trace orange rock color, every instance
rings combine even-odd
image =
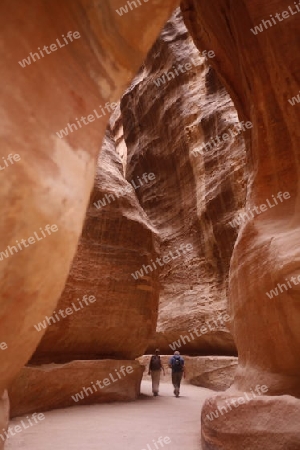
[[[213,59],[201,56],[188,33],[178,8],[166,25],[132,84],[122,97],[121,108],[125,142],[127,147],[126,174],[127,181],[152,171],[156,176],[154,187],[136,190],[136,194],[142,207],[156,231],[159,239],[159,256],[161,260],[171,254],[176,257],[157,269],[160,273],[159,310],[157,332],[147,350],[152,351],[158,346],[163,353],[173,353],[174,342],[180,341],[180,350],[187,354],[236,354],[235,345],[228,328],[229,321],[217,320],[226,312],[229,266],[237,232],[230,224],[245,203],[245,151],[243,133],[212,145],[211,139],[237,128],[238,119],[233,103],[211,66]],[[191,244],[192,249],[178,254],[176,250]],[[211,44],[207,44],[204,50],[212,50]],[[180,70],[185,64],[189,64],[188,69]],[[201,332],[201,327],[206,325],[207,329]]]
[[[37,350],[31,359],[31,363],[67,362],[75,359],[134,358],[144,353],[150,338],[155,331],[157,316],[159,291],[158,286],[158,273],[154,272],[147,280],[140,279],[136,280],[130,274],[156,255],[154,243],[155,230],[139,203],[133,187],[124,177],[121,157],[117,153],[115,136],[120,131],[120,121],[115,119],[116,111],[110,123],[99,158],[95,183],[87,212],[82,235],[65,288],[57,306],[56,311],[78,304],[77,298],[81,299],[85,295],[93,295],[97,298],[94,303],[49,326]],[[108,205],[98,208],[94,205],[100,201]],[[123,194],[117,197],[118,192]]]
[[[118,99],[138,69],[166,20],[179,2],[175,0],[159,0],[137,9],[120,18],[115,10],[123,4],[123,0],[113,0],[108,3],[94,0],[75,0],[58,1],[30,0],[26,2],[3,0],[0,6],[1,77],[0,94],[1,122],[1,156],[18,153],[21,159],[1,173],[1,194],[2,216],[0,228],[0,247],[1,251],[31,236],[33,232],[49,223],[58,225],[58,233],[1,261],[1,289],[0,340],[8,343],[8,349],[0,352],[0,394],[31,356],[42,336],[32,326],[52,312],[64,287],[81,231],[94,178],[97,155],[109,117],[105,116],[62,139],[55,134],[79,117],[86,116],[99,106]],[[80,32],[81,39],[23,68],[17,63],[42,46],[51,44],[69,30]]]
[[[86,404],[96,404],[115,401],[131,401],[137,399],[140,392],[140,385],[143,372],[143,368],[137,361],[123,360],[102,360],[100,361],[75,361],[65,364],[51,364],[35,366],[30,365],[23,368],[9,390],[10,406],[10,417],[14,417],[35,412]]]
[[[97,299],[93,305],[51,325],[32,358],[30,363],[65,362],[75,359],[94,359],[100,357],[133,358],[158,345],[163,353],[171,352],[175,342],[179,341],[183,351],[189,354],[234,354],[236,349],[228,328],[230,318],[224,320],[227,299],[229,263],[237,232],[230,224],[244,203],[244,144],[242,133],[216,147],[209,144],[211,137],[237,127],[238,119],[232,102],[205,58],[200,56],[188,33],[178,9],[167,23],[139,73],[121,99],[121,105],[112,116],[99,157],[94,189],[91,196],[83,231],[66,285],[55,312],[65,309],[85,295],[94,295]],[[157,88],[155,83],[163,74],[185,63],[192,64],[189,70]],[[146,265],[150,266],[148,273],[136,280],[132,275]],[[165,134],[164,116],[168,122],[169,136]],[[192,153],[208,143],[202,154]],[[172,99],[171,106],[166,108],[165,98]],[[219,120],[218,133],[213,125]],[[167,257],[169,261],[162,266],[161,261]]]
[[[124,0],[27,0],[2,0],[0,7],[0,45],[1,175],[2,217],[0,228],[1,306],[0,315],[0,348],[0,429],[8,427],[9,402],[6,389],[10,390],[13,415],[29,411],[70,406],[72,395],[91,385],[95,372],[105,379],[112,370],[132,364],[137,370],[122,381],[83,399],[83,403],[134,399],[138,395],[142,369],[134,358],[159,345],[166,354],[176,344],[182,353],[231,355],[238,349],[239,362],[232,387],[206,400],[201,415],[202,450],[300,450],[300,388],[299,287],[294,283],[271,298],[266,294],[300,274],[299,193],[299,104],[288,101],[299,92],[300,68],[299,42],[300,10],[276,22],[277,12],[296,10],[289,0],[212,0],[182,0],[181,9],[188,33],[177,10],[154,42],[179,0],[152,0],[121,16],[116,10],[125,4]],[[232,362],[224,363],[190,359],[191,381],[225,388],[232,381]],[[95,295],[96,302],[50,325],[44,337],[34,326],[53,313],[66,308],[85,295]],[[196,156],[192,154],[239,123],[251,122],[251,127]],[[187,244],[192,247],[182,256],[133,277],[133,273]],[[230,225],[243,209],[252,212],[269,200],[274,204],[240,225],[239,231]],[[228,298],[231,326],[226,322],[205,333],[200,328],[227,311]],[[129,189],[131,181],[151,171],[156,178],[137,189]],[[58,229],[32,245],[29,241],[49,225]],[[56,42],[58,48],[39,58],[38,49]],[[81,119],[98,111],[102,115],[82,126]],[[214,51],[214,57],[199,56],[198,50]],[[105,197],[108,204],[98,209],[94,204]],[[190,62],[191,68],[182,74],[179,66]],[[247,400],[262,385],[267,389]],[[127,192],[109,202],[121,190]],[[165,74],[167,82],[156,83]],[[23,239],[31,245],[20,247]],[[74,40],[67,43],[71,31]],[[289,200],[280,200],[288,192]],[[109,111],[113,113],[108,128]],[[30,358],[31,365],[23,367]]]
[[[299,288],[293,286],[271,301],[265,293],[299,273],[299,210],[298,142],[300,137],[299,118],[300,114],[299,105],[293,106],[287,100],[299,91],[300,54],[297,50],[300,21],[300,14],[294,14],[256,35],[250,30],[272,15],[287,10],[291,2],[287,0],[264,2],[249,0],[237,1],[231,5],[225,0],[215,0],[213,9],[208,2],[185,0],[182,6],[186,23],[199,49],[211,45],[216,54],[212,63],[231,94],[241,120],[250,120],[254,127],[246,134],[247,170],[248,181],[246,210],[265,203],[279,192],[289,192],[291,198],[256,216],[241,229],[233,253],[230,270],[230,305],[233,325],[232,329],[239,355],[239,366],[234,387],[240,391],[248,391],[260,383],[268,386],[268,395],[294,395],[297,400],[262,399],[257,406],[246,405],[247,413],[254,418],[247,421],[247,435],[238,428],[240,423],[245,423],[239,412],[226,415],[226,428],[240,439],[223,441],[217,419],[210,424],[204,419],[203,424],[204,450],[230,450],[243,448],[259,450],[270,447],[295,450],[300,448],[300,437],[290,435],[299,422],[300,403],[299,399],[300,349],[299,328],[300,324],[299,299]],[[284,427],[278,426],[276,413],[286,420],[287,434],[282,436]],[[260,433],[256,427],[257,413],[263,422]],[[206,402],[202,417],[211,410],[210,402]]]

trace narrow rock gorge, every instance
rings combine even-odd
[[[279,0],[266,4],[253,0],[215,0],[213,5],[202,0],[165,1],[81,0],[45,3],[41,0],[12,4],[5,0],[0,7],[2,62],[1,104],[3,153],[2,192],[4,199],[0,253],[1,277],[0,379],[1,383],[0,422],[0,449],[9,448],[37,449],[33,437],[28,445],[20,434],[20,443],[10,435],[9,419],[48,411],[67,414],[86,405],[108,414],[105,403],[116,402],[123,409],[129,401],[142,408],[142,399],[158,401],[158,415],[170,414],[165,386],[172,386],[171,369],[167,369],[170,356],[178,349],[186,361],[181,399],[171,398],[185,413],[192,406],[183,389],[197,389],[201,398],[201,429],[194,425],[198,450],[300,450],[299,428],[298,293],[299,259],[297,245],[298,166],[296,122],[299,114],[299,58],[296,47],[299,32],[300,4]],[[145,394],[151,379],[147,372],[150,356],[158,346],[167,376],[161,378],[163,396],[154,399]],[[181,438],[191,426],[187,414],[172,438],[172,450],[186,446]],[[125,445],[138,449],[127,438],[127,431],[121,435]],[[59,448],[79,448],[65,440]],[[56,50],[47,51],[43,46],[55,42]],[[137,416],[132,416],[130,426],[134,434]],[[96,448],[90,435],[86,450]]]
[[[209,58],[200,55],[187,30],[178,9],[166,25],[139,72],[123,96],[111,118],[98,161],[96,177],[80,241],[64,291],[53,314],[44,319],[47,330],[28,366],[23,370],[10,391],[12,402],[11,415],[15,415],[19,408],[14,406],[20,395],[26,405],[28,400],[22,394],[25,381],[30,378],[31,399],[41,387],[42,373],[49,390],[55,389],[47,378],[60,377],[66,392],[77,392],[81,373],[84,386],[87,367],[95,367],[93,360],[98,359],[97,368],[115,366],[113,359],[136,358],[149,349],[160,346],[162,353],[171,354],[174,344],[186,354],[197,355],[211,355],[236,354],[234,342],[228,328],[230,318],[226,311],[229,263],[237,231],[231,224],[244,202],[245,192],[244,166],[245,162],[244,142],[241,133],[219,146],[209,145],[211,137],[237,127],[238,119],[232,102],[209,63]],[[70,397],[50,395],[43,399],[45,409],[72,405]],[[188,70],[167,81],[163,77],[181,65],[191,65]],[[136,389],[132,391],[132,398],[136,398],[139,392],[140,370],[135,370]],[[72,374],[74,369],[69,361],[75,361],[78,375],[70,387],[68,373]],[[85,399],[87,403],[98,403],[101,392]],[[121,398],[122,385],[116,384],[116,398]],[[93,304],[83,303],[84,296],[93,296]],[[64,318],[57,314],[70,308],[70,315]],[[168,126],[169,137],[165,135],[165,122]],[[27,411],[24,403],[22,412],[31,412],[32,406]],[[165,99],[169,99],[170,107],[166,107]],[[104,399],[109,399],[104,389]]]

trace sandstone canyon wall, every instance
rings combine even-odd
[[[116,110],[110,122],[99,159],[94,189],[91,197],[83,232],[66,286],[56,310],[70,306],[75,299],[92,294],[97,298],[94,304],[49,327],[31,362],[64,362],[76,359],[119,357],[131,358],[142,355],[155,331],[159,301],[158,335],[153,339],[164,351],[172,351],[168,344],[179,339],[180,335],[218,317],[226,312],[228,270],[231,253],[237,233],[229,223],[243,204],[245,194],[244,165],[244,145],[242,134],[223,144],[194,155],[193,151],[202,147],[211,137],[236,126],[238,120],[232,102],[205,58],[200,56],[182,21],[179,9],[165,27],[136,78],[122,97],[120,108]],[[236,349],[224,320],[208,332],[186,344],[183,351],[190,353],[233,353]],[[190,244],[193,249],[161,266],[157,263],[136,280],[131,275],[158,257],[163,258],[173,251]],[[177,65],[193,62],[191,70],[158,87],[154,83],[161,76]],[[142,183],[142,175],[151,173],[153,179]]]
[[[157,315],[159,290],[157,272],[146,281],[135,282],[131,274],[136,268],[155,256],[156,232],[145,212],[140,205],[133,187],[125,178],[123,161],[126,157],[126,149],[122,143],[122,121],[117,109],[110,122],[98,161],[96,178],[85,221],[83,231],[65,288],[57,306],[56,311],[78,304],[77,298],[81,299],[86,295],[94,295],[96,299],[94,303],[49,326],[37,350],[31,359],[31,363],[64,362],[76,359],[135,358],[144,352],[150,338],[154,334]],[[108,203],[103,207],[97,207],[98,201]],[[118,197],[118,193],[126,194]]]
[[[196,48],[182,20],[179,9],[168,22],[148,56],[141,70],[121,99],[124,134],[127,150],[127,179],[130,180],[145,172],[153,172],[156,177],[152,191],[137,190],[136,194],[142,207],[159,235],[161,260],[182,246],[192,245],[192,250],[158,268],[160,272],[160,297],[157,333],[148,349],[153,350],[158,345],[163,353],[171,353],[175,342],[188,335],[181,343],[183,352],[187,354],[235,354],[235,345],[228,329],[229,323],[218,319],[226,314],[229,263],[238,230],[230,225],[244,205],[246,184],[244,171],[245,155],[243,133],[212,146],[212,139],[228,131],[237,129],[238,119],[233,103],[211,66],[212,58],[204,58]],[[201,326],[209,323],[211,327],[202,333]],[[187,64],[188,70],[179,70]],[[212,48],[207,44],[206,51]]]
[[[27,377],[32,381],[31,397],[39,386],[42,372],[46,380],[54,374],[63,381],[70,369],[69,361],[74,361],[78,370],[82,367],[83,380],[88,361],[125,358],[129,360],[143,354],[147,348],[159,345],[167,354],[172,352],[172,343],[196,327],[197,333],[188,333],[190,342],[182,341],[183,352],[190,354],[235,354],[235,346],[224,317],[226,310],[229,262],[237,232],[230,224],[243,206],[245,194],[244,162],[245,158],[243,135],[239,133],[228,141],[204,147],[212,138],[237,127],[238,119],[232,102],[206,58],[200,55],[183,23],[178,9],[166,25],[138,74],[123,96],[110,121],[98,161],[94,188],[91,196],[82,234],[65,288],[54,313],[41,320],[48,328],[28,367],[22,371],[10,391],[13,415],[17,414],[21,407],[18,396]],[[157,79],[182,64],[190,64],[190,69],[157,87]],[[154,271],[152,262],[158,257],[162,260],[182,247],[190,250],[162,266],[157,263]],[[69,402],[51,395],[43,408],[67,406]],[[73,309],[83,303],[84,297],[94,296],[95,301],[78,311]],[[147,265],[152,265],[152,270],[135,279],[132,275]],[[62,318],[59,313],[72,307],[72,314]],[[194,380],[207,370],[192,370]],[[86,400],[98,403],[98,395]],[[67,390],[77,390],[75,381]],[[206,323],[212,326],[200,333]],[[135,382],[142,376],[137,370]],[[144,174],[150,177],[142,181]]]
[[[233,332],[239,354],[239,367],[234,387],[227,395],[208,400],[202,415],[203,427],[202,432],[204,449],[259,449],[271,448],[296,450],[300,449],[299,420],[300,415],[299,386],[300,363],[299,358],[299,288],[291,279],[299,274],[299,156],[298,152],[299,128],[298,124],[300,112],[297,102],[293,106],[288,100],[299,92],[300,57],[298,50],[300,15],[288,0],[276,0],[272,2],[245,0],[232,3],[222,0],[214,1],[214,9],[208,2],[188,0],[183,2],[183,9],[186,22],[200,50],[210,44],[216,53],[213,64],[233,98],[241,120],[250,120],[254,126],[246,135],[247,163],[247,176],[248,180],[246,210],[253,212],[256,207],[271,201],[272,207],[264,207],[263,213],[256,214],[241,228],[233,254],[230,271],[230,304],[233,326]],[[259,385],[267,385],[268,395],[249,403],[215,421],[208,420],[207,414],[239,394],[235,391],[249,391]],[[265,294],[277,286],[278,292],[271,298]],[[281,192],[290,194],[282,202],[277,194]],[[277,198],[278,204],[274,203],[273,198]],[[260,31],[254,29],[260,25]],[[237,439],[232,440],[233,433]]]
[[[61,140],[55,133],[77,117],[89,115],[98,106],[118,99],[138,69],[165,22],[179,1],[173,0],[158,0],[121,17],[114,10],[122,5],[122,0],[113,0],[109,3],[94,0],[58,1],[31,0],[27,2],[3,0],[0,7],[1,65],[0,107],[1,111],[1,154],[4,159],[10,154],[19,156],[18,162],[11,167],[7,166],[2,174],[1,187],[2,220],[0,230],[1,248],[8,256],[2,256],[1,267],[1,324],[0,343],[5,342],[8,348],[0,351],[0,395],[33,353],[41,337],[32,326],[52,312],[64,287],[82,228],[88,202],[94,179],[96,162],[100,144],[105,132],[107,115]],[[36,55],[27,67],[22,67],[19,63],[42,45],[50,45],[70,30],[79,32],[81,38],[75,43],[38,59]],[[27,248],[8,249],[32,236],[47,224],[56,225],[59,231]],[[143,27],[143,38],[138,32]]]
[[[99,161],[105,170],[97,170],[96,181],[78,250],[58,308],[65,308],[82,295],[93,295],[97,300],[82,311],[50,326],[31,361],[35,364],[51,362],[85,365],[83,358],[98,359],[104,368],[107,358],[130,360],[145,350],[152,336],[151,348],[158,343],[166,350],[172,341],[226,310],[228,270],[230,263],[230,307],[233,336],[238,348],[240,363],[234,386],[228,392],[208,400],[202,414],[202,442],[204,450],[256,449],[299,450],[299,336],[298,287],[292,285],[270,299],[266,294],[279,283],[286,283],[299,273],[298,226],[298,156],[297,149],[299,105],[292,106],[288,100],[299,91],[299,54],[297,48],[300,15],[296,13],[256,34],[249,29],[277,12],[290,9],[288,0],[265,3],[254,0],[215,0],[213,5],[203,0],[185,0],[182,5],[185,21],[199,50],[214,50],[216,56],[209,60],[216,73],[200,58],[176,13],[164,29],[151,54],[123,98],[111,121]],[[18,150],[22,161],[9,176],[3,176],[2,194],[6,200],[1,230],[3,250],[47,223],[56,223],[61,232],[33,247],[2,261],[2,289],[1,340],[8,342],[8,350],[0,351],[1,393],[36,348],[42,335],[32,326],[51,314],[64,285],[80,233],[91,189],[100,141],[105,132],[106,120],[96,122],[61,141],[54,133],[78,115],[90,113],[98,104],[117,99],[143,60],[160,27],[176,3],[167,0],[144,6],[121,18],[114,15],[114,9],[123,3],[116,1],[110,4],[83,1],[79,2],[28,2],[17,8],[7,1],[2,2],[1,31],[7,43],[1,66],[2,77],[1,94],[3,139],[8,153]],[[16,72],[17,61],[44,42],[54,41],[66,28],[79,30],[83,37],[77,48],[63,54],[59,52]],[[226,324],[184,345],[186,351],[230,353],[235,348]],[[280,192],[289,192],[290,198],[243,223],[235,247],[236,231],[229,225],[243,206],[247,179],[247,211],[264,203]],[[218,136],[237,125],[238,120],[250,121],[252,128],[196,157],[191,153],[213,136]],[[181,259],[169,262],[134,279],[130,273],[188,243],[193,247]],[[191,54],[200,63],[157,87],[153,79],[189,59]],[[237,410],[228,408],[228,402],[259,385],[266,385],[268,394],[241,404]],[[135,191],[129,188],[131,180],[151,171],[156,178]],[[99,211],[93,204],[105,195],[114,195],[120,188],[129,190]],[[216,420],[208,419],[207,414],[225,406],[230,410]],[[1,426],[7,419],[7,399],[4,393],[1,404]],[[136,34],[153,17],[141,40]],[[239,114],[238,119],[233,104],[219,80],[230,92]],[[159,304],[158,335],[154,336]],[[245,176],[244,140],[246,145],[247,163]],[[32,21],[30,11],[36,11]]]

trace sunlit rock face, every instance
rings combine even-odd
[[[232,102],[207,62],[199,53],[187,31],[178,9],[160,35],[138,75],[123,96],[111,119],[100,154],[94,188],[90,201],[83,232],[66,286],[55,312],[77,304],[86,296],[94,295],[97,300],[93,304],[50,325],[31,362],[65,362],[73,359],[118,358],[132,358],[144,353],[147,347],[158,346],[170,353],[180,345],[185,353],[235,353],[235,347],[228,329],[230,317],[226,314],[227,284],[229,261],[237,231],[230,223],[236,216],[244,200],[244,144],[241,132],[227,141],[211,143],[213,138],[237,127],[237,118]],[[178,68],[183,64],[190,64],[183,74]],[[159,316],[156,330],[159,299]],[[173,70],[175,77],[168,74]]]
[[[0,350],[0,395],[31,356],[43,335],[35,330],[34,325],[53,311],[63,290],[78,243],[94,180],[97,158],[108,120],[108,114],[61,138],[56,133],[82,116],[86,117],[101,105],[118,100],[142,63],[163,25],[179,2],[175,0],[158,0],[153,5],[149,3],[121,17],[115,11],[124,1],[100,2],[93,0],[75,0],[58,1],[30,0],[26,2],[3,0],[0,6],[1,83],[0,87],[1,135],[1,162],[9,155],[19,155],[19,160],[1,172],[1,195],[0,252],[9,252],[0,263],[1,304],[0,313],[0,342],[7,342],[8,348],[4,351]],[[26,67],[18,63],[45,45],[50,46],[70,30],[79,33],[80,38],[42,57],[38,55]],[[57,226],[58,231],[36,242],[21,244],[49,224]],[[17,241],[23,246],[9,251],[9,247],[16,246]]]
[[[184,25],[179,9],[168,22],[134,81],[122,98],[121,103],[125,141],[127,146],[127,180],[133,179],[144,172],[153,172],[156,177],[152,191],[138,190],[137,195],[142,206],[159,235],[161,260],[179,250],[175,258],[159,267],[161,288],[157,332],[147,350],[160,346],[161,352],[170,353],[180,346],[182,351],[189,354],[235,354],[235,345],[228,329],[229,321],[223,320],[226,313],[228,270],[237,231],[230,223],[238,214],[244,203],[245,193],[244,165],[245,157],[243,131],[234,137],[229,132],[238,129],[238,119],[232,101],[210,65],[213,59],[213,51],[207,59],[198,51]],[[216,140],[225,133],[229,133],[229,140]],[[193,247],[184,253],[179,248]],[[208,44],[205,48],[208,52],[212,49]]]
[[[10,406],[10,417],[15,417],[27,414],[59,408],[120,401],[130,401],[135,400],[139,397],[141,380],[144,368],[135,360],[103,360],[99,361],[81,360],[64,364],[28,365],[23,368],[9,390]],[[45,388],[45,379],[47,383]]]
[[[215,420],[211,425],[204,418],[203,425],[204,449],[238,449],[246,443],[250,450],[267,448],[274,445],[276,449],[298,449],[300,445],[299,434],[293,435],[298,419],[300,408],[299,398],[300,350],[299,329],[300,321],[298,276],[300,272],[299,255],[299,218],[298,145],[300,130],[298,125],[300,112],[297,102],[293,106],[289,100],[299,92],[300,57],[297,51],[300,15],[288,0],[277,0],[267,3],[248,0],[235,2],[234,6],[223,0],[217,0],[212,8],[207,2],[188,0],[182,6],[186,23],[199,49],[211,45],[216,54],[213,64],[233,98],[241,120],[250,120],[254,127],[246,133],[247,167],[247,198],[246,209],[249,213],[249,219],[241,228],[232,257],[230,271],[230,306],[233,324],[233,332],[239,354],[239,365],[234,387],[239,391],[248,391],[258,384],[268,386],[268,395],[281,395],[288,394],[297,398],[293,400],[273,398],[271,403],[266,397],[256,406],[248,403],[244,414],[226,415],[229,433],[242,437],[244,432],[239,427],[239,423],[247,423],[247,435],[240,439],[222,441],[222,433]],[[203,411],[203,417],[215,406],[223,403],[216,398],[213,405],[208,401]],[[264,423],[261,430],[257,433],[254,417],[259,414]],[[280,409],[285,423],[279,426],[276,415]],[[275,14],[284,13],[278,20]],[[277,287],[277,292],[270,294]]]
[[[125,179],[124,162],[126,155],[123,148],[117,141],[119,134],[122,138],[122,124],[117,110],[110,122],[99,158],[95,184],[91,197],[82,235],[64,291],[56,309],[56,313],[73,305],[74,312],[67,317],[50,325],[31,362],[64,362],[76,359],[91,359],[111,357],[116,358],[132,358],[142,354],[155,330],[157,315],[159,290],[158,283],[158,272],[153,272],[152,276],[135,279],[131,274],[156,256],[155,247],[155,230],[136,197],[134,186]],[[92,295],[96,298],[93,303],[86,306],[82,299]],[[81,310],[74,310],[74,306]]]

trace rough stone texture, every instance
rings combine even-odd
[[[130,274],[156,254],[154,247],[156,233],[147,216],[139,204],[133,186],[124,179],[124,170],[121,156],[122,152],[117,141],[118,135],[122,136],[122,124],[117,110],[110,122],[99,158],[95,184],[91,197],[82,235],[65,288],[56,310],[65,309],[85,295],[94,295],[97,300],[91,305],[50,326],[47,331],[31,361],[32,363],[65,362],[75,359],[114,358],[135,358],[145,351],[150,338],[154,333],[157,319],[158,299],[159,292],[156,272],[145,283],[144,279],[136,282]],[[106,205],[99,208],[93,205],[99,201],[105,201]],[[125,194],[118,197],[118,193]]]
[[[125,141],[127,146],[127,179],[132,179],[144,172],[152,172],[156,175],[155,184],[151,191],[136,191],[139,201],[160,236],[160,258],[183,245],[192,244],[193,250],[159,268],[161,289],[157,333],[147,351],[152,351],[158,346],[163,354],[170,352],[170,344],[197,327],[199,335],[182,345],[185,354],[235,354],[235,346],[227,324],[219,324],[206,333],[199,333],[199,328],[210,320],[215,319],[226,310],[229,264],[237,232],[229,223],[243,206],[245,198],[245,183],[244,168],[245,160],[244,143],[242,134],[219,145],[203,151],[203,155],[194,156],[193,151],[198,149],[212,138],[234,129],[238,119],[232,101],[213,70],[197,50],[182,21],[179,10],[177,11],[162,32],[138,75],[122,98],[121,105]],[[154,81],[165,73],[185,63],[192,63],[192,69],[157,87]],[[212,50],[208,44],[205,49]]]
[[[217,391],[223,391],[232,385],[237,365],[237,358],[222,356],[190,357],[184,355],[185,365],[185,379],[183,379],[183,383],[187,383]],[[165,370],[165,376],[161,375],[161,382],[171,382],[171,369],[167,367],[171,355],[161,355],[161,359]],[[148,373],[149,364],[151,355],[144,355],[137,360],[145,367],[143,378],[149,380],[152,378]]]
[[[300,350],[299,328],[300,324],[299,299],[299,287],[293,286],[271,300],[265,293],[299,274],[299,165],[298,150],[300,105],[291,106],[288,100],[299,91],[300,56],[297,51],[300,14],[294,14],[255,36],[249,29],[278,12],[287,11],[291,3],[287,0],[275,0],[271,2],[245,0],[232,3],[225,0],[216,0],[213,8],[205,1],[188,0],[183,2],[184,15],[189,28],[199,48],[206,48],[209,42],[217,55],[213,63],[234,100],[241,120],[251,120],[253,127],[246,137],[248,186],[246,210],[265,203],[280,191],[290,193],[290,199],[256,216],[241,228],[231,261],[230,276],[230,306],[232,314],[233,331],[239,354],[239,365],[235,385],[240,390],[248,390],[257,384],[268,385],[270,395],[290,394],[299,398]],[[264,448],[273,447],[276,440],[276,448],[300,449],[300,436],[296,436],[296,444],[290,444],[290,430],[299,427],[299,402],[294,402],[295,415],[282,415],[277,419],[273,415],[261,425],[261,433],[258,437],[256,421],[261,407],[249,408],[249,415],[254,417],[250,424],[244,421],[249,441],[257,443],[248,448]],[[224,449],[221,439],[222,434],[214,421],[211,425],[216,436],[215,444],[208,444],[209,450]],[[233,430],[237,422],[236,415],[226,418],[226,427]],[[240,449],[239,433],[235,432],[230,449]],[[280,398],[274,398],[271,403],[280,411]],[[203,437],[207,435],[207,424],[204,422]],[[277,428],[278,421],[282,421],[282,426]]]
[[[51,364],[36,366],[27,365],[23,368],[9,389],[10,405],[11,403],[10,416],[14,417],[29,413],[45,411],[57,408],[62,408],[76,405],[93,404],[116,401],[128,401],[137,399],[140,392],[140,385],[144,369],[137,361],[123,360],[103,360],[99,361],[74,361],[63,365]],[[81,392],[85,388],[90,388],[83,397],[76,402],[72,397]],[[120,371],[121,366],[132,367],[132,373],[127,373],[125,368],[125,377]],[[102,383],[107,377],[111,384],[106,381],[107,387]],[[98,379],[101,383],[102,389],[96,383]],[[120,374],[121,378],[116,374]]]
[[[226,308],[226,295],[229,261],[237,231],[228,225],[244,202],[244,144],[241,135],[218,147],[218,158],[214,148],[196,157],[191,152],[208,141],[212,134],[219,135],[238,122],[231,100],[214,73],[199,53],[187,32],[178,9],[168,22],[138,75],[122,98],[121,111],[116,110],[110,122],[99,159],[94,189],[91,197],[83,232],[67,283],[56,310],[64,309],[82,295],[94,295],[97,299],[95,304],[50,326],[31,361],[33,363],[66,362],[73,359],[100,358],[134,358],[144,353],[155,331],[159,295],[160,299],[158,333],[151,346],[159,345],[162,351],[170,351],[169,345],[190,330],[218,317]],[[183,347],[189,354],[210,353],[235,353],[235,347],[226,323],[218,322],[206,333],[195,334]],[[135,281],[130,275],[155,259],[191,243],[193,250],[144,276]],[[153,81],[164,72],[186,62],[193,62],[197,65],[159,89]],[[143,174],[153,172],[156,179],[126,193],[133,180],[138,186]],[[165,120],[168,120],[169,134],[165,133]],[[100,210],[93,204],[102,201]],[[172,100],[169,107],[165,101],[166,97]]]
[[[42,336],[32,327],[47,314],[51,314],[64,287],[81,231],[94,179],[96,162],[100,144],[105,132],[107,115],[60,140],[55,133],[77,117],[89,115],[100,104],[118,99],[138,69],[165,22],[179,1],[173,0],[159,0],[145,4],[120,18],[114,9],[123,5],[123,0],[114,0],[110,2],[99,2],[95,0],[67,0],[62,3],[58,1],[31,0],[27,2],[3,0],[0,7],[1,83],[0,87],[1,137],[1,156],[18,153],[22,160],[1,172],[1,192],[2,218],[0,226],[0,247],[1,251],[31,236],[49,223],[58,225],[57,233],[1,261],[0,283],[1,287],[0,342],[7,341],[8,349],[0,352],[0,393],[8,385],[31,356]],[[53,43],[69,30],[78,31],[82,37],[77,41],[23,68],[17,63],[39,48]]]
[[[252,450],[264,450],[268,449],[281,450],[299,450],[300,432],[299,426],[300,414],[300,401],[291,396],[264,396],[255,398],[251,397],[251,392],[237,392],[229,398],[228,395],[220,394],[207,400],[203,407],[201,416],[202,430],[202,450],[210,450],[214,449],[231,450],[239,449]],[[216,418],[210,415],[212,411],[219,416]]]
[[[223,391],[227,389],[232,385],[238,362],[238,358],[234,357],[220,356],[209,356],[205,357],[199,357],[187,358],[187,381],[191,384],[203,387],[217,391]]]

